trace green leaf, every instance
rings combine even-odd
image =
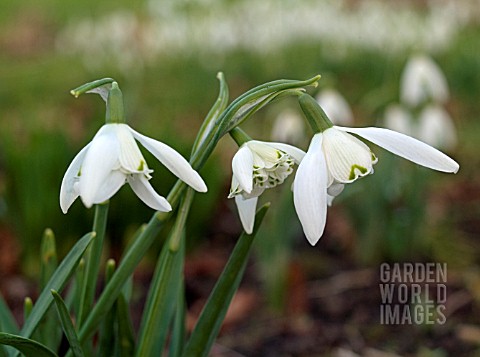
[[[198,357],[207,355],[217,336],[229,306],[234,295],[237,290],[243,275],[248,259],[253,240],[259,228],[269,206],[267,203],[257,211],[254,228],[251,235],[244,233],[241,235],[233,251],[202,312],[182,354],[185,357],[194,356]]]
[[[58,262],[55,238],[53,231],[47,227],[42,237],[41,248],[40,285],[42,289],[44,288],[54,273],[58,266]],[[36,340],[55,351],[60,343],[61,335],[61,330],[57,328],[58,321],[53,306],[46,313],[33,337]]]
[[[47,347],[36,341],[20,336],[2,332],[0,332],[0,344],[12,346],[27,357],[57,357],[57,355]]]
[[[20,333],[23,337],[30,337],[38,325],[52,303],[53,299],[50,290],[62,291],[76,267],[81,257],[94,237],[95,233],[88,233],[77,242],[64,259],[52,276],[36,302],[28,319],[25,323]]]
[[[209,140],[214,132],[213,127],[216,123],[217,120],[220,115],[225,109],[228,103],[229,95],[228,85],[222,72],[220,72],[216,75],[220,82],[220,87],[218,96],[216,101],[210,110],[202,124],[199,130],[195,141],[192,147],[192,155],[205,141]]]
[[[135,339],[133,325],[130,317],[129,308],[127,301],[123,293],[119,297],[116,303],[116,309],[118,329],[118,335],[119,351],[118,355],[121,357],[130,357],[134,355],[135,347]]]
[[[4,300],[1,294],[0,295],[0,329],[5,332],[17,334],[19,330],[18,326],[10,310]]]
[[[110,281],[105,287],[93,308],[88,315],[78,334],[79,339],[82,344],[95,333],[104,317],[111,309],[121,292],[125,284],[135,269],[139,262],[144,256],[157,236],[161,229],[164,221],[158,217],[158,213],[155,213],[146,228],[142,230],[138,237],[132,244],[125,254],[118,267],[113,274]]]
[[[69,342],[74,357],[83,357],[84,355],[82,348],[80,344],[68,310],[62,298],[55,290],[51,290],[51,293],[54,299],[61,324],[66,337]]]
[[[102,322],[99,333],[99,356],[113,356],[114,346],[115,315],[114,309],[107,313],[105,318]],[[105,273],[105,279],[107,285],[115,270],[116,263],[113,259],[109,259],[106,264]]]
[[[136,352],[136,356],[146,356],[161,355],[178,299],[182,277],[185,244],[184,229],[189,210],[193,199],[194,193],[193,189],[189,188],[179,210],[176,221],[168,240],[164,246],[159,257],[142,318],[138,342],[138,348]]]
[[[172,330],[171,335],[169,350],[169,356],[174,357],[179,357],[181,354],[185,345],[185,338],[186,334],[185,327],[186,313],[185,290],[185,286],[183,278],[180,283],[178,296]]]

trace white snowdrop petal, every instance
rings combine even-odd
[[[349,183],[354,181],[358,178],[372,173],[373,156],[369,148],[362,142],[350,134],[337,130],[334,127],[323,131],[323,148],[325,155],[328,169],[334,180],[343,183]]]
[[[253,190],[253,155],[248,146],[244,145],[237,152],[234,156],[232,160],[232,171],[241,188],[246,192],[249,193]]]
[[[316,134],[313,138],[307,153],[300,164],[297,171],[293,188],[294,194],[294,203],[296,211],[307,239],[314,246],[322,236],[326,222],[327,212],[327,182],[328,178],[326,162],[322,149],[322,134]]]
[[[116,170],[110,173],[101,186],[99,190],[98,190],[92,203],[97,204],[104,202],[108,200],[116,194],[126,181],[126,175],[120,171]]]
[[[127,176],[127,180],[132,189],[139,198],[148,206],[155,210],[164,212],[168,212],[172,210],[171,206],[167,200],[156,192],[155,191],[148,180],[141,174],[136,175],[131,175]]]
[[[191,166],[185,158],[172,148],[165,144],[141,134],[130,128],[129,129],[133,136],[164,165],[175,175],[194,189],[199,192],[207,192],[207,187],[200,176]]]
[[[76,199],[79,195],[76,183],[78,183],[79,178],[78,177],[84,158],[90,146],[90,142],[77,154],[67,169],[64,176],[61,184],[60,193],[60,205],[63,213],[65,214]]]
[[[119,158],[120,164],[123,170],[127,173],[136,173],[145,171],[149,171],[145,160],[127,124],[108,124],[114,126],[115,132],[117,138],[120,143],[120,153]]]
[[[335,127],[336,129],[349,132],[356,134],[377,145],[395,154],[420,165],[436,170],[444,172],[456,173],[459,168],[458,163],[440,151],[427,144],[408,136],[388,129],[372,127],[362,128],[355,128]]]
[[[242,225],[244,229],[247,234],[251,234],[253,232],[254,222],[258,197],[245,198],[241,195],[236,195],[235,200],[239,214]]]
[[[79,183],[80,196],[87,209],[95,202],[97,193],[113,170],[119,169],[119,163],[118,159],[120,150],[119,143],[114,133],[110,129],[102,130],[108,126],[104,125],[97,134],[92,141],[83,161]]]

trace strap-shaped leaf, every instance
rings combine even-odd
[[[40,343],[36,341],[20,336],[7,333],[0,332],[0,344],[12,346],[27,357],[59,357],[47,347]]]
[[[214,341],[217,336],[232,299],[237,290],[243,275],[248,259],[252,243],[255,236],[269,207],[269,203],[258,209],[255,219],[255,224],[251,236],[244,232],[240,237],[222,273],[209,297],[182,355],[183,357],[196,356],[196,357],[207,356],[210,349]]]
[[[5,332],[12,333],[18,333],[19,329],[15,320],[15,319],[12,314],[4,300],[1,294],[0,295],[0,329]]]
[[[61,324],[66,337],[69,342],[73,356],[76,357],[83,357],[84,355],[82,348],[80,344],[68,310],[62,298],[55,290],[51,290],[51,293],[54,299]]]
[[[136,352],[136,356],[146,356],[161,355],[178,299],[183,268],[185,243],[184,230],[185,224],[194,195],[193,189],[189,188],[179,210],[174,226],[167,242],[164,246],[159,258],[143,316],[140,330],[138,348]]]
[[[95,233],[88,233],[78,241],[70,251],[56,270],[37,300],[28,319],[25,323],[20,333],[23,337],[30,337],[54,300],[50,292],[51,290],[62,291],[76,267],[81,257],[94,237]]]

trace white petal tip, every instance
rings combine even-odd
[[[160,212],[168,212],[172,211],[172,207],[170,206],[166,207],[154,207],[154,209]]]
[[[205,193],[209,190],[208,189],[206,185],[202,180],[200,184],[199,182],[196,186],[197,187],[192,187],[198,192]]]
[[[460,167],[458,163],[454,163],[456,164],[453,168],[452,173],[456,174],[458,172]]]
[[[306,237],[309,243],[313,246],[315,246],[318,241],[320,240],[321,236],[309,237],[308,236]]]

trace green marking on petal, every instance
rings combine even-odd
[[[145,162],[142,160],[141,159],[140,164],[137,170],[139,171],[143,171],[144,169]]]
[[[359,170],[362,174],[365,174],[367,172],[367,168],[361,166],[356,164],[355,164],[353,165],[352,165],[349,177],[349,180],[353,180],[357,177],[356,176],[355,170]]]

